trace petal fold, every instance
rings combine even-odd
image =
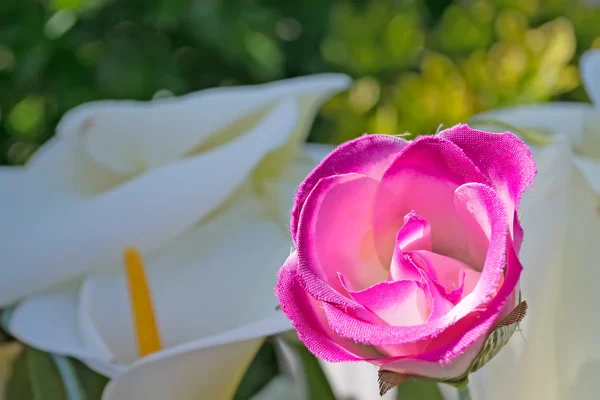
[[[334,175],[357,173],[379,180],[390,162],[400,150],[407,146],[408,142],[400,138],[388,135],[364,135],[358,138],[345,143],[334,149],[306,178],[303,183],[299,186],[291,216],[291,230],[292,236],[297,242],[298,226],[301,212],[306,199],[320,179]]]

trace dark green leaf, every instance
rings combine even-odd
[[[32,392],[34,400],[66,400],[67,396],[65,390],[60,374],[50,354],[44,352],[30,347],[27,351],[27,364]]]
[[[273,378],[279,374],[279,369],[275,345],[271,339],[267,339],[260,348],[242,380],[235,396],[233,400],[247,400],[262,390]]]
[[[104,388],[109,380],[90,369],[83,363],[75,359],[46,353],[36,349],[26,348],[14,362],[12,375],[6,387],[6,398],[10,400],[14,399],[23,400],[96,400],[100,399]]]
[[[95,400],[100,399],[105,386],[108,383],[109,379],[97,373],[89,368],[78,360],[72,359],[71,361],[76,369],[81,385],[84,389],[88,400]]]

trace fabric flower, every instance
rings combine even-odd
[[[296,248],[281,269],[276,290],[283,310],[293,323],[300,338],[315,355],[329,362],[366,361],[379,366],[382,392],[412,375],[463,385],[468,374],[484,365],[511,336],[526,307],[520,300],[519,281],[522,268],[518,256],[524,235],[517,214],[520,199],[536,173],[535,163],[527,147],[512,133],[498,134],[474,130],[466,125],[458,125],[435,136],[425,136],[409,142],[395,136],[367,135],[338,147],[299,186],[291,218],[291,232]]]
[[[47,351],[75,356],[97,371],[112,378],[103,399],[231,398],[245,369],[265,336],[289,329],[289,323],[277,310],[272,291],[278,268],[289,252],[290,244],[281,215],[288,214],[295,187],[317,162],[303,143],[319,105],[350,82],[344,75],[325,74],[254,86],[210,89],[184,96],[147,102],[103,101],[81,105],[65,115],[57,129],[57,135],[35,154],[25,167],[2,167],[0,177],[3,193],[1,251],[3,255],[0,306],[7,306],[19,300],[8,327],[21,341]]]
[[[473,123],[483,129],[505,129],[509,127],[533,143],[532,150],[540,169],[534,193],[523,206],[523,225],[529,235],[523,246],[522,257],[527,266],[523,273],[522,288],[527,297],[532,315],[522,323],[522,337],[512,341],[488,366],[471,377],[471,392],[474,400],[497,400],[511,398],[518,400],[544,400],[595,399],[600,390],[597,377],[600,370],[600,347],[597,342],[600,331],[600,319],[596,318],[595,284],[600,278],[600,271],[597,267],[597,250],[600,231],[600,50],[592,50],[583,55],[581,62],[582,79],[594,104],[561,102],[522,106],[491,111],[474,117]],[[459,398],[455,392],[446,388],[448,400]]]
[[[547,382],[544,373],[555,369],[560,361],[553,352],[553,343],[556,339],[554,326],[549,324],[557,323],[556,307],[550,307],[560,290],[560,272],[564,257],[564,242],[566,235],[567,213],[571,184],[580,185],[582,180],[571,181],[571,151],[569,143],[564,137],[558,137],[550,144],[541,148],[533,147],[532,152],[536,161],[537,173],[533,189],[525,192],[519,206],[522,227],[527,234],[518,257],[526,267],[522,274],[520,285],[529,306],[528,316],[519,326],[519,333],[485,367],[469,376],[469,386],[472,400],[503,400],[510,397],[519,400],[563,400],[556,391],[555,381]],[[340,397],[352,397],[364,400],[379,400],[381,396],[377,392],[377,367],[366,363],[332,363],[324,362],[323,366],[333,388]],[[458,400],[458,391],[450,385],[440,384],[439,386],[447,400]],[[530,336],[530,327],[538,326],[539,336]],[[396,394],[391,391],[382,397],[390,400],[396,398]],[[532,387],[528,378],[533,376],[539,378]],[[591,203],[581,203],[580,206],[589,207]],[[589,211],[583,214],[589,216]]]

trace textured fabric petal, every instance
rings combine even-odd
[[[10,265],[10,269],[6,269],[0,282],[0,305],[5,305],[32,291],[38,290],[82,274],[100,266],[114,265],[120,261],[121,253],[126,246],[136,246],[143,252],[147,252],[177,237],[218,206],[244,181],[252,169],[267,152],[281,145],[294,126],[297,110],[293,102],[284,102],[255,128],[236,140],[213,150],[154,169],[116,188],[31,221],[25,221],[12,232],[11,240],[1,248],[5,265]],[[36,251],[31,251],[32,242],[36,247]]]
[[[487,176],[490,182],[500,195],[504,201],[512,233],[514,213],[525,190],[532,185],[536,172],[535,162],[530,151],[523,141],[510,132],[499,134],[475,130],[466,125],[457,125],[449,129],[440,132],[440,136],[444,137],[462,148],[465,153],[477,166],[481,172]]]
[[[310,297],[302,287],[298,275],[299,260],[295,251],[288,259],[279,274],[279,280],[275,290],[278,297],[283,311],[292,322],[300,338],[310,351],[322,359],[334,362],[363,360],[363,356],[370,354],[367,348],[343,339],[329,329],[325,316],[319,303]]]
[[[356,292],[351,291],[350,295],[356,302],[372,312],[376,315],[384,322],[390,325],[401,326],[409,326],[423,324],[428,318],[431,310],[428,305],[428,299],[421,283],[411,280],[401,280],[392,282],[388,281],[381,282],[364,290]]]
[[[507,196],[515,207],[525,191],[532,183],[536,172],[535,162],[530,151],[523,141],[509,131],[501,134],[481,131],[473,129],[463,124],[440,132],[440,135],[458,145],[466,154],[488,178],[490,182],[503,197]]]
[[[432,250],[431,231],[430,226],[428,222],[412,211],[404,217],[404,224],[397,234],[393,257],[390,269],[390,279],[395,280],[408,279],[417,280],[421,280],[421,275],[416,266],[408,257],[406,252],[422,249],[427,250]]]
[[[506,253],[507,241],[510,241],[510,247],[513,247],[512,242],[507,236],[508,232],[508,227],[505,222],[507,216],[504,205],[496,192],[487,186],[479,184],[467,184],[460,187],[456,192],[455,201],[457,205],[462,205],[470,211],[479,224],[489,241],[484,267],[474,289],[456,308],[458,308],[471,297],[484,304],[490,301],[494,296],[499,297],[496,293],[502,282],[506,260]]]
[[[182,96],[156,100],[148,102],[132,101],[99,101],[83,104],[66,113],[57,128],[58,134],[68,139],[75,137],[82,139],[85,148],[96,161],[114,172],[127,175],[145,169],[154,168],[191,153],[210,139],[217,144],[230,140],[250,129],[272,110],[280,100],[289,96],[299,100],[304,96],[310,96],[308,107],[349,85],[349,78],[340,74],[322,74],[274,82],[262,85],[235,87],[213,88]]]
[[[582,55],[580,62],[580,66],[582,79],[588,94],[595,104],[596,106],[600,106],[600,50],[588,50]]]
[[[408,142],[400,138],[388,135],[365,135],[343,144],[331,152],[306,178],[299,188],[291,215],[291,229],[292,237],[297,241],[299,219],[304,203],[311,192],[320,179],[333,175],[353,173],[359,173],[370,177],[374,179],[379,180],[389,163],[401,149],[407,146]]]
[[[486,260],[488,248],[490,243],[489,233],[484,229],[478,217],[469,206],[468,202],[461,201],[459,197],[455,195],[455,207],[461,224],[459,229],[462,231],[466,241],[466,246],[460,260],[478,271],[482,270]],[[522,229],[518,223],[518,219],[515,215],[515,237],[515,247],[518,247],[522,241],[523,235]]]
[[[300,228],[297,239],[298,256],[302,261],[299,272],[306,285],[309,292],[315,299],[324,301],[334,291],[341,293],[345,292],[338,279],[338,273],[343,274],[355,290],[360,290],[387,279],[388,270],[381,265],[375,251],[372,231],[372,206],[378,183],[372,178],[358,174],[347,174],[345,175],[334,175],[320,180],[307,199],[302,211]],[[315,278],[326,283],[325,293],[317,292],[316,286],[311,283]]]
[[[454,205],[454,192],[460,185],[470,182],[488,183],[486,179],[459,147],[444,138],[435,136],[425,136],[416,139],[395,158],[383,175],[376,201],[375,228],[375,240],[381,260],[391,260],[395,234],[402,225],[403,217],[412,210],[431,224],[433,250],[438,253],[459,258],[467,246],[467,240],[458,228],[461,224]]]
[[[456,357],[451,364],[407,358],[383,364],[379,369],[386,370],[400,373],[439,379],[449,379],[457,377],[461,375],[466,371],[470,364],[481,348],[484,338],[479,338],[479,343],[470,347],[464,352]]]
[[[154,252],[144,255],[148,280],[164,347],[169,347],[236,328],[241,325],[250,324],[270,314],[278,304],[272,290],[276,283],[277,270],[288,254],[291,244],[283,225],[279,226],[269,220],[259,199],[242,196],[231,210],[225,210],[210,222],[198,225],[175,241]],[[86,277],[83,287],[80,306],[83,314],[90,319],[94,334],[101,338],[115,356],[115,362],[129,363],[138,358],[132,322],[127,284],[123,272]],[[214,313],[217,305],[219,312]],[[120,269],[118,264],[113,268]]]
[[[403,252],[399,246],[395,248],[389,275],[391,280],[422,280],[422,273],[412,259],[410,253]]]
[[[512,284],[514,289],[520,275],[520,265],[515,267],[515,275],[511,275],[511,282],[507,277],[502,287],[502,291],[498,293],[498,288],[502,281],[507,248],[508,229],[502,201],[494,191],[486,185],[474,183],[463,185],[456,191],[457,201],[468,203],[490,240],[485,264],[479,280],[473,291],[444,316],[427,322],[426,324],[407,327],[381,326],[366,322],[330,304],[324,304],[325,309],[330,327],[340,335],[358,342],[374,345],[389,345],[409,343],[427,339],[437,336],[446,328],[484,305],[488,306],[493,299],[503,305],[510,294],[506,288]],[[482,334],[489,327],[480,324],[474,333]],[[495,313],[490,318],[497,316],[500,310],[492,309]],[[479,337],[478,335],[468,335],[468,340]],[[459,347],[467,345],[462,341]]]
[[[500,313],[505,307],[511,309],[516,305],[517,297],[515,292],[522,269],[521,265],[513,248],[509,245],[507,249],[507,259],[506,278],[496,297],[492,300],[482,312],[476,313],[464,320],[464,327],[461,321],[438,337],[429,344],[430,349],[413,357],[398,357],[397,361],[388,362],[380,368],[411,375],[417,375],[438,378],[451,378],[459,376],[465,372],[470,363],[481,349],[488,334],[496,322],[503,317]]]
[[[478,282],[481,272],[475,270],[466,264],[452,258],[444,256],[428,251],[421,250],[412,253],[424,262],[431,278],[443,285],[447,293],[454,291],[460,288],[462,296],[465,296],[472,292]]]
[[[431,228],[426,219],[420,217],[413,211],[412,211],[404,217],[404,224],[398,233],[396,240],[396,246],[403,251],[407,252],[419,250],[424,250],[431,251],[432,247]]]
[[[191,400],[200,398],[221,399],[232,398],[247,367],[266,336],[289,329],[289,323],[281,313],[273,311],[273,316],[243,327],[205,339],[193,341],[153,354],[142,359],[121,375],[110,381],[103,394],[102,400],[118,400],[122,399],[141,400],[152,398]],[[182,371],[193,371],[193,373],[182,373]]]

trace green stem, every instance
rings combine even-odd
[[[470,391],[468,387],[463,388],[465,389],[459,389],[459,400],[471,400],[471,398]]]
[[[86,400],[86,395],[80,384],[75,368],[67,357],[55,354],[51,354],[51,358],[55,364],[63,382],[66,394],[68,400]]]

